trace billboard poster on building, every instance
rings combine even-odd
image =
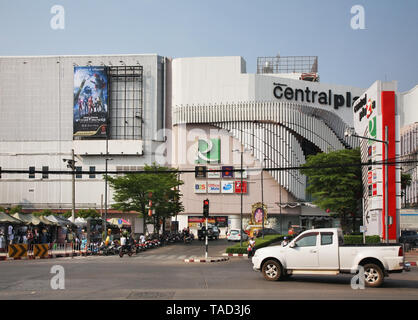
[[[108,77],[105,67],[95,66],[85,66],[81,67],[74,67],[73,112],[73,137],[100,137],[105,138],[107,129],[108,103]]]

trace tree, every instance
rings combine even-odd
[[[33,215],[36,216],[48,216],[53,214],[53,212],[52,211],[48,209],[45,209],[37,212],[33,212]]]
[[[159,220],[176,215],[184,209],[180,200],[181,195],[178,188],[184,182],[178,179],[178,173],[176,169],[159,166],[155,164],[151,166],[145,165],[144,172],[138,173],[132,173],[117,177],[105,176],[111,186],[114,190],[114,195],[113,199],[115,203],[112,207],[124,212],[131,211],[139,212],[144,221],[143,230],[144,235],[147,221],[153,223],[159,231]],[[148,216],[147,208],[151,199],[152,205],[151,209],[155,209],[155,214],[152,218]]]
[[[341,227],[346,234],[349,231],[348,222],[349,217],[352,216],[354,225],[355,218],[361,211],[361,201],[363,193],[361,162],[360,150],[358,149],[346,149],[313,155],[308,156],[305,164],[303,165],[304,169],[301,169],[301,173],[307,176],[309,181],[309,185],[306,190],[311,193],[314,200],[312,202],[322,209],[335,212],[341,222]]]

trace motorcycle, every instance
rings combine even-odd
[[[189,236],[184,236],[183,240],[184,238],[184,243],[187,244],[192,242],[193,238],[191,235],[187,235]]]
[[[135,251],[134,247],[133,246],[128,244],[129,245],[121,246],[121,248],[119,250],[119,256],[122,258],[124,254],[128,254],[128,255],[130,258]]]

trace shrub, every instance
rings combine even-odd
[[[256,242],[255,247],[257,249],[268,246],[272,244],[277,242],[281,242],[285,236],[286,236],[291,239],[291,236],[287,235],[267,235],[263,238],[265,239],[260,238],[256,238]],[[242,248],[239,243],[236,245],[229,247],[226,249],[226,253],[230,253],[245,254],[247,253],[247,248],[249,244],[248,241],[243,242]]]
[[[361,235],[345,235],[344,238],[344,244],[363,244],[363,236]],[[381,241],[379,236],[375,235],[376,236],[366,236],[366,244],[373,244],[380,243]]]

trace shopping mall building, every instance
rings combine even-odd
[[[68,170],[66,159],[70,159],[74,150],[77,170],[75,194],[76,209],[89,208],[102,209],[105,186],[102,175],[94,172],[104,170],[107,162],[109,171],[136,171],[153,162],[180,168],[181,172],[184,212],[174,217],[180,229],[189,226],[194,230],[202,221],[202,204],[204,199],[210,199],[210,219],[220,225],[222,233],[227,228],[239,228],[242,215],[244,228],[257,222],[256,210],[263,204],[266,212],[266,226],[286,232],[293,225],[308,227],[338,226],[338,221],[331,218],[330,214],[312,205],[310,195],[306,193],[306,178],[296,169],[277,170],[277,168],[299,168],[310,154],[361,146],[360,138],[345,136],[346,129],[363,128],[353,108],[353,103],[371,89],[321,83],[319,78],[317,57],[271,57],[257,59],[257,74],[246,73],[246,61],[240,57],[204,57],[172,59],[155,55],[102,55],[86,56],[0,57],[0,168],[5,169],[27,170],[27,173],[2,173],[0,181],[0,206],[7,207],[21,205],[26,211],[48,209],[62,212],[72,209],[72,188],[71,175],[51,174],[53,170]],[[397,91],[396,82],[384,83],[376,82],[377,91],[394,91],[395,99],[393,117],[395,154],[404,157],[417,156],[418,87],[402,94]],[[401,203],[400,166],[396,166],[393,197],[396,205],[391,209],[399,216]],[[414,181],[405,191],[410,203],[417,202],[417,168],[415,164],[408,167]],[[135,231],[140,232],[138,215],[117,213],[109,209],[109,215],[124,217],[132,223]],[[376,174],[376,183],[381,186],[369,195],[383,197],[381,174]],[[381,213],[383,204],[381,200],[368,208]],[[376,113],[380,112],[380,101],[376,100]],[[109,189],[109,207],[113,202],[112,193]],[[364,106],[359,105],[357,109],[361,113]]]

